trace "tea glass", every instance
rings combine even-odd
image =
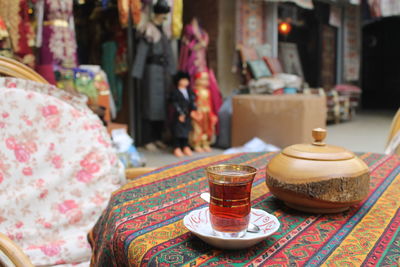
[[[250,217],[251,204],[250,198],[252,185],[257,169],[250,166],[242,165],[227,164],[225,165],[217,165],[206,167],[206,173],[209,181],[210,197],[210,217],[211,225],[216,236],[227,238],[239,238],[245,235],[249,223]]]

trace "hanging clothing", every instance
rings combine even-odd
[[[117,50],[115,60],[115,71],[117,75],[125,75],[128,71],[127,52],[128,52],[126,31],[118,31],[115,36],[115,41],[117,44]]]
[[[207,71],[207,63],[206,59],[207,47],[209,42],[209,38],[207,33],[203,29],[199,27],[197,22],[193,22],[185,26],[184,34],[182,38],[182,45],[179,60],[179,69],[183,71],[188,72],[191,77],[193,83],[193,77],[198,73],[203,71]]]
[[[183,14],[183,0],[176,0],[173,2],[172,17],[172,26],[171,24],[172,37],[178,39],[181,37],[183,26],[182,18]]]
[[[0,56],[4,56],[9,58],[13,58],[13,55],[11,47],[12,47],[10,39],[10,36],[7,29],[5,21],[0,17]]]
[[[132,71],[132,75],[133,77],[141,80],[142,107],[143,117],[151,121],[162,121],[166,119],[166,98],[170,85],[171,76],[175,74],[176,70],[175,63],[173,58],[171,46],[167,37],[164,33],[160,26],[156,26],[153,22],[150,22],[141,30],[143,34],[140,38]]]
[[[9,35],[6,25],[4,21],[1,17],[0,15],[0,40],[4,39],[5,38],[9,37]]]
[[[0,16],[4,21],[7,26],[11,41],[11,49],[13,53],[15,58],[19,61],[28,65],[34,68],[35,57],[34,59],[32,48],[34,36],[33,33],[28,12],[28,4],[27,0],[18,0],[6,1],[2,0],[4,1],[0,1]]]
[[[221,107],[223,103],[223,99],[213,70],[209,68],[208,72],[209,78],[209,83],[210,83],[209,87],[211,100],[211,104],[212,110],[214,114],[218,114]],[[219,134],[219,121],[216,126],[216,133]]]
[[[37,4],[38,22],[37,45],[39,47],[38,72],[44,76],[49,82],[54,83],[55,80],[54,71],[62,67],[67,68],[72,68],[77,66],[77,48],[75,36],[73,13],[73,0],[38,0]]]
[[[122,27],[126,27],[128,26],[129,16],[129,10],[131,13],[131,17],[134,25],[138,25],[139,24],[141,19],[142,3],[140,0],[118,0],[118,5],[119,17],[120,23]]]
[[[117,112],[122,108],[123,98],[123,82],[121,78],[116,74],[117,70],[116,61],[116,57],[118,49],[117,43],[114,41],[109,41],[102,44],[102,51],[101,64],[102,68],[106,74],[114,100],[116,106]]]

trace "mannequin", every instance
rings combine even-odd
[[[159,0],[153,7],[154,16],[152,20],[138,29],[140,36],[136,55],[132,71],[132,76],[140,80],[141,84],[140,88],[141,92],[142,114],[142,129],[143,143],[152,150],[156,148],[155,145],[160,143],[161,137],[164,127],[164,122],[166,118],[166,96],[170,85],[171,77],[176,72],[176,68],[170,43],[163,29],[162,25],[167,15],[171,10],[165,0]]]
[[[190,82],[190,77],[187,73],[183,72],[178,72],[175,78],[175,84],[176,88],[171,92],[171,103],[173,111],[172,127],[172,131],[174,136],[174,155],[178,157],[182,157],[183,155],[192,156],[192,151],[188,143],[189,132],[191,131],[192,127],[192,118],[197,118],[196,114],[197,115],[195,103],[195,96],[193,92],[189,86]]]
[[[207,47],[209,42],[209,38],[207,32],[202,29],[199,24],[197,18],[193,18],[190,24],[185,26],[184,34],[182,40],[183,45],[181,51],[179,61],[179,69],[181,69],[188,72],[192,78],[198,73],[203,71],[207,71],[207,64],[206,57]]]
[[[218,118],[212,110],[210,88],[209,90],[210,82],[209,83],[210,78],[208,72],[201,72],[195,75],[195,80],[194,89],[196,96],[196,104],[198,116],[194,117],[193,124],[193,130],[190,136],[190,145],[194,148],[196,152],[211,152],[211,143],[215,137],[215,126],[218,120]]]

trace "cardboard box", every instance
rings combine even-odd
[[[110,122],[109,124],[108,122],[107,128],[107,132],[108,132],[110,136],[112,131],[112,130],[117,129],[126,129],[124,130],[128,131],[128,125],[126,124],[114,123]]]
[[[267,143],[283,148],[290,145],[300,143],[308,143],[312,142],[312,129],[320,127],[326,128],[326,116],[327,112],[325,96],[309,95],[302,95],[240,95],[233,97],[232,130],[232,146],[241,146],[255,137],[258,137]]]

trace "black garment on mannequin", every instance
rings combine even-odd
[[[143,144],[147,144],[153,142],[162,140],[162,135],[165,128],[164,123],[164,121],[157,121],[143,120],[142,126],[143,130],[142,134]]]

